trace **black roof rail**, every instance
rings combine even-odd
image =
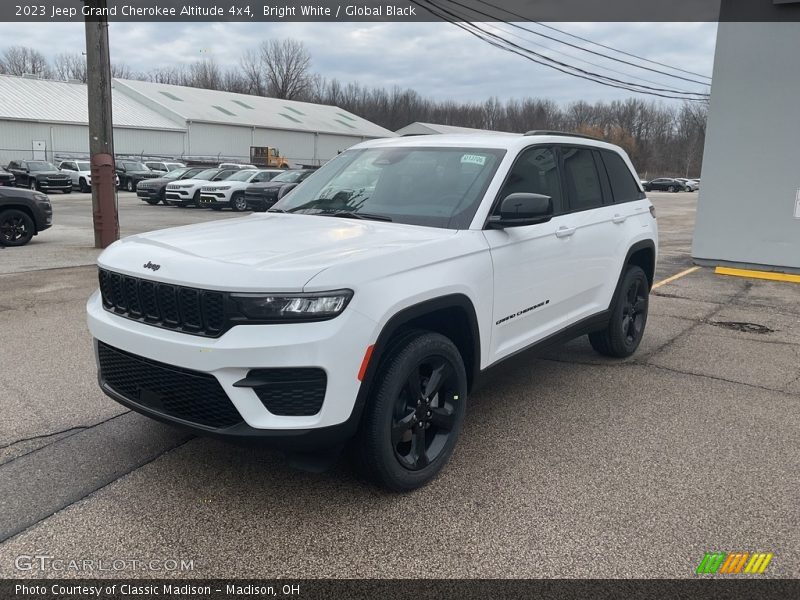
[[[575,133],[555,131],[541,130],[533,130],[525,133],[524,136],[559,136],[572,137],[595,140],[596,141],[605,141],[601,139],[593,136]]]

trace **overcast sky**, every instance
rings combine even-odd
[[[482,100],[494,95],[502,99],[532,96],[548,98],[561,103],[582,99],[590,101],[626,98],[633,94],[585,81],[535,64],[523,58],[492,47],[455,26],[443,23],[117,23],[109,26],[113,61],[123,62],[136,71],[189,62],[205,57],[212,58],[222,66],[235,66],[244,50],[257,47],[264,39],[292,37],[303,42],[312,54],[312,70],[326,77],[372,85],[409,87],[435,99]],[[711,76],[717,23],[557,23],[555,27],[659,62]],[[83,24],[75,23],[26,24],[0,23],[0,48],[16,44],[34,47],[51,57],[62,52],[84,51]],[[512,41],[590,71],[598,68],[576,60],[575,56],[625,73],[601,72],[621,80],[632,74],[659,84],[653,87],[669,87],[692,91],[704,91],[703,87],[607,60],[513,29]],[[549,30],[537,29],[549,35],[564,37]],[[556,48],[572,57],[552,52]]]

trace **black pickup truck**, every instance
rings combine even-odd
[[[7,246],[22,246],[28,243],[38,233],[51,227],[53,214],[51,202],[47,195],[39,192],[7,187],[0,187],[0,247]]]
[[[11,187],[15,186],[16,182],[15,176],[11,173],[7,171],[2,167],[0,167],[0,187],[6,186],[7,187]]]

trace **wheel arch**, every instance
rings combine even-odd
[[[628,250],[624,264],[624,268],[630,265],[640,266],[647,276],[649,286],[651,289],[654,282],[656,251],[655,243],[651,240],[642,240],[632,245]],[[621,272],[620,279],[623,277]]]
[[[396,342],[402,339],[403,332],[418,329],[423,329],[440,333],[451,339],[462,355],[467,373],[468,386],[471,390],[480,368],[480,335],[477,316],[473,303],[465,294],[450,294],[435,298],[404,308],[392,316],[383,327],[374,345],[356,400],[351,418],[359,423],[368,396],[375,381],[377,374],[385,359],[392,351]]]
[[[29,206],[23,203],[5,203],[0,206],[0,215],[7,210],[18,210],[28,215],[34,225],[34,234],[39,234],[39,224],[37,220],[36,216]]]

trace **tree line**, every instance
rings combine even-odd
[[[188,64],[156,68],[146,72],[135,72],[124,64],[112,64],[113,77],[334,105],[393,131],[416,121],[511,132],[538,130],[570,131],[598,137],[621,146],[628,152],[641,177],[674,176],[697,177],[700,173],[708,107],[705,103],[687,102],[680,106],[635,97],[620,101],[590,103],[580,100],[561,105],[551,100],[539,98],[510,99],[504,102],[495,97],[480,101],[437,100],[423,96],[413,89],[373,87],[327,78],[313,71],[311,55],[300,40],[266,40],[256,48],[245,51],[236,66],[222,67],[211,58],[204,58]],[[87,82],[85,57],[81,54],[61,53],[50,60],[36,49],[13,45],[0,52],[0,74],[22,75],[33,74],[43,78]]]

